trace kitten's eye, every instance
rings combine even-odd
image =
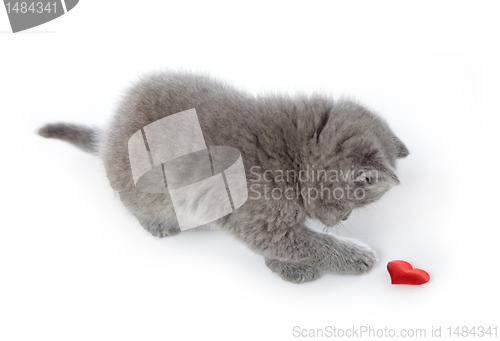
[[[362,174],[356,178],[355,181],[361,184],[372,184],[373,182],[373,178],[365,174]]]

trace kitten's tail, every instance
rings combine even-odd
[[[62,140],[70,143],[89,153],[98,155],[98,130],[81,125],[62,123],[56,123],[54,124],[47,124],[38,130],[39,135],[46,138],[52,138]]]

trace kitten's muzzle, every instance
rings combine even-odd
[[[352,212],[352,210],[348,212],[342,219],[342,221],[343,221],[347,220]]]

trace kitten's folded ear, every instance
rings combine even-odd
[[[400,158],[404,158],[409,155],[409,151],[405,145],[403,143],[398,137],[394,135],[393,137],[393,141],[396,147],[397,151],[397,157]]]

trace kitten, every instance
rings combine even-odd
[[[153,235],[158,237],[173,236],[181,231],[168,193],[141,193],[134,186],[128,150],[128,141],[133,134],[145,126],[167,116],[195,107],[207,146],[229,146],[238,149],[242,156],[248,187],[248,198],[245,204],[232,213],[217,220],[211,224],[231,234],[255,252],[263,256],[268,267],[287,281],[299,283],[315,280],[321,272],[344,274],[360,274],[369,270],[376,261],[375,253],[367,246],[354,240],[317,232],[304,226],[306,218],[317,219],[329,228],[348,218],[353,209],[372,203],[399,182],[395,172],[396,160],[410,154],[404,144],[397,138],[383,119],[357,103],[343,99],[335,102],[325,96],[254,96],[208,76],[181,72],[163,72],[144,77],[126,93],[109,127],[100,135],[96,130],[71,124],[48,124],[39,130],[40,136],[65,140],[102,158],[112,188],[120,193],[120,200],[137,218],[142,226]]]

